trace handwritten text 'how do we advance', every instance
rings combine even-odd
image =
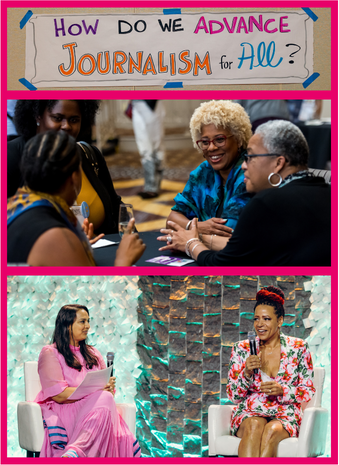
[[[177,74],[184,75],[191,73],[196,77],[201,69],[208,75],[212,74],[212,68],[210,56],[210,52],[206,52],[202,59],[197,52],[186,50],[176,53],[170,53],[166,57],[164,51],[159,51],[156,57],[151,53],[147,55],[142,51],[135,52],[134,57],[122,50],[115,51],[110,55],[110,51],[99,51],[96,57],[90,53],[85,53],[78,59],[76,53],[77,41],[61,45],[63,49],[69,53],[69,61],[66,66],[64,62],[58,66],[59,73],[65,77],[73,75],[76,71],[83,76],[89,76],[96,72],[102,75],[110,73],[115,74],[132,74],[136,72],[142,75],[168,73],[172,76]],[[237,34],[241,33],[250,34],[255,31],[266,33],[270,35],[277,33],[288,33],[290,31],[287,21],[289,16],[282,16],[277,19],[268,19],[264,21],[261,14],[257,17],[249,16],[246,23],[245,17],[233,17],[229,23],[226,17],[222,18],[224,22],[213,20],[206,21],[203,15],[201,16],[194,30],[194,34],[207,34],[211,35],[222,33]],[[275,43],[272,39],[268,44],[261,42],[256,51],[250,42],[241,42],[241,56],[239,57],[238,70],[247,60],[250,70],[256,67],[278,67],[284,58],[275,58]],[[97,35],[99,28],[99,19],[96,20],[94,25],[88,25],[85,19],[66,28],[63,17],[59,22],[54,18],[55,37],[63,37],[67,35],[84,37],[90,35]],[[145,32],[148,24],[143,20],[138,20],[133,23],[123,20],[118,20],[118,35],[125,35],[134,31],[139,34]],[[160,31],[164,33],[184,31],[180,17],[174,20],[170,19],[166,22],[158,19]],[[220,66],[225,69],[225,64],[221,56]],[[227,67],[231,68],[233,62],[229,62]]]

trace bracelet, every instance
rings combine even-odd
[[[192,222],[192,220],[189,220],[187,224],[186,225],[186,230],[189,230]]]
[[[211,235],[210,246],[210,250],[212,250],[213,237],[217,235],[213,234]]]
[[[190,244],[195,241],[199,241],[199,242],[201,241],[197,238],[193,238],[189,240],[188,240],[185,247],[185,251],[187,255],[191,258],[191,255],[189,249]]]
[[[251,381],[252,377],[251,375],[251,377],[247,377],[244,371],[244,376],[247,381]]]
[[[198,242],[198,243],[194,245],[190,253],[191,254],[191,258],[195,258],[193,256],[193,252],[195,248],[201,244],[201,241]]]
[[[201,241],[197,238],[193,238],[189,239],[186,243],[185,249],[185,253],[190,257],[191,257],[189,250],[189,247],[190,243],[194,242],[195,241],[199,241],[199,242]]]

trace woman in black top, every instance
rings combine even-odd
[[[278,120],[268,122],[258,127],[254,136],[250,139],[242,167],[244,171],[247,191],[256,194],[243,210],[233,234],[229,240],[218,236],[199,236],[194,219],[193,231],[186,231],[174,223],[169,224],[173,229],[160,230],[167,235],[157,239],[167,241],[167,245],[159,250],[183,250],[203,266],[330,266],[331,260],[331,190],[323,178],[314,176],[306,169],[309,151],[305,138],[298,127],[287,121]]]
[[[7,196],[10,197],[14,195],[17,189],[23,185],[22,175],[20,169],[20,162],[25,144],[33,136],[50,130],[63,131],[80,141],[84,139],[90,130],[99,107],[99,101],[95,100],[18,100],[15,109],[15,123],[20,137],[8,143],[8,149]],[[94,230],[96,234],[103,233],[107,234],[118,233],[118,226],[119,206],[122,200],[116,193],[104,158],[99,150],[95,147],[85,143],[81,143],[81,149],[82,170],[88,181],[87,186],[97,194],[97,201],[92,211],[90,206],[90,221],[94,223]],[[87,200],[86,193],[80,192],[80,198],[90,204]],[[94,212],[95,208],[99,208],[101,213]],[[93,222],[91,216],[95,214]]]

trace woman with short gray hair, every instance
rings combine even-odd
[[[285,156],[293,166],[302,166],[307,167],[309,152],[309,148],[306,139],[300,129],[293,123],[281,120],[277,120],[275,121],[270,121],[261,125],[256,129],[255,134],[260,135],[264,145],[269,152],[279,154]]]

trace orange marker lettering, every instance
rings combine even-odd
[[[94,72],[96,67],[96,63],[94,58],[93,55],[89,54],[84,54],[79,60],[77,68],[79,73],[82,75],[86,76],[90,75]],[[87,71],[86,72],[83,68],[83,64],[86,59],[87,61],[87,58],[90,62],[90,69]]]
[[[72,44],[68,44],[62,45],[63,49],[69,49],[70,59],[70,65],[68,69],[66,70],[64,66],[64,64],[59,65],[58,68],[60,73],[65,76],[69,76],[74,73],[76,65],[75,64],[75,47],[77,47],[77,43],[70,43]]]
[[[119,69],[119,72],[122,74],[126,73],[125,72],[122,66],[127,60],[127,57],[125,53],[123,52],[115,52],[113,56],[113,74],[117,74],[117,69]],[[122,57],[122,60],[118,62],[117,59],[118,56]]]
[[[163,64],[163,57],[164,53],[163,52],[159,52],[158,57],[159,69],[159,73],[164,73],[168,71],[168,66]]]
[[[143,52],[137,52],[137,58],[138,62],[136,64],[134,61],[131,56],[130,54],[129,57],[129,61],[128,72],[129,74],[133,74],[133,68],[137,70],[140,74],[141,70],[142,62],[142,58]]]
[[[170,55],[171,67],[171,75],[175,75],[176,73],[175,55],[176,54],[171,53]]]
[[[190,60],[185,58],[190,55],[188,50],[184,51],[179,54],[179,60],[185,63],[186,64],[186,68],[184,69],[180,69],[178,70],[179,74],[186,74],[190,72],[192,68],[192,64]]]
[[[142,74],[145,75],[150,72],[155,75],[157,74],[155,68],[151,53],[149,55],[145,63]]]
[[[197,53],[195,54],[194,69],[194,76],[197,76],[198,74],[198,68],[202,69],[206,68],[206,72],[208,75],[212,73],[210,65],[209,54],[209,52],[207,52],[204,58],[203,62],[202,63]]]
[[[105,56],[105,67],[104,69],[102,68],[103,52],[99,52],[97,55],[97,62],[98,70],[99,74],[105,74],[109,73],[110,69],[110,67],[109,52],[107,51],[104,52]]]

